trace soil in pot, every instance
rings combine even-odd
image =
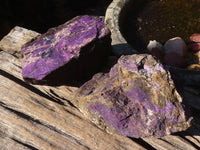
[[[189,41],[189,36],[194,33],[200,32],[200,0],[139,0],[132,2],[131,6],[129,5],[125,15],[121,21],[121,30],[123,35],[128,42],[137,50],[141,51],[145,49],[147,44],[148,44],[149,40],[156,40],[163,43],[169,39],[175,37],[179,36],[187,42]]]

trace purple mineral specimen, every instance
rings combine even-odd
[[[83,85],[78,91],[77,95],[80,101],[81,102],[77,105],[80,109],[83,112],[100,127],[109,130],[109,132],[116,132],[122,135],[136,138],[149,136],[162,137],[171,133],[186,130],[190,125],[190,121],[186,120],[185,112],[181,104],[182,98],[177,91],[171,78],[169,72],[165,70],[161,64],[159,63],[150,55],[140,54],[142,55],[131,55],[119,57],[118,63],[112,67],[109,73],[95,75],[92,79]]]
[[[44,34],[36,38],[35,40],[28,43],[23,46],[22,51],[24,56],[22,74],[23,78],[28,82],[39,84],[58,84],[67,82],[71,80],[91,75],[97,71],[111,51],[111,43],[110,32],[106,26],[105,26],[103,17],[91,16],[84,15],[86,16],[79,16],[55,28],[50,29]]]

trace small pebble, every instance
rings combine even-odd
[[[157,41],[155,40],[150,40],[147,46],[147,48],[151,53],[152,49],[156,48],[161,51],[163,50],[163,45]]]
[[[189,65],[187,68],[187,69],[192,70],[200,70],[200,64],[191,64],[193,65]]]
[[[195,42],[200,42],[200,34],[199,33],[195,33],[190,36],[190,41]]]
[[[198,64],[200,64],[200,51],[194,54],[195,58],[195,62]]]
[[[176,53],[182,56],[184,56],[185,52],[186,54],[187,48],[187,47],[184,41],[184,40],[179,37],[175,37],[175,38],[170,39],[164,44],[164,48],[165,54],[172,53],[170,52]]]

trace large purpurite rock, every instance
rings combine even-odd
[[[101,66],[106,58],[110,54],[111,48],[111,43],[110,32],[104,23],[104,17],[90,16],[84,15],[86,16],[79,16],[55,28],[50,29],[44,34],[38,37],[33,41],[29,42],[23,46],[22,50],[24,57],[23,62],[22,75],[25,81],[32,83],[39,84],[64,84],[74,79],[78,79],[87,77],[93,74],[98,71]]]
[[[190,125],[191,119],[186,120],[185,112],[182,106],[182,98],[177,91],[173,81],[171,78],[170,73],[163,68],[162,64],[158,63],[151,55],[141,54],[139,55],[129,55],[120,57],[117,63],[111,69],[109,73],[102,73],[96,74],[93,78],[78,89],[74,104],[89,118],[97,125],[111,133],[118,133],[122,135],[136,138],[152,136],[161,137],[176,132],[186,130]]]

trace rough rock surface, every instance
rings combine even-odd
[[[40,36],[35,40],[25,44],[22,50],[24,56],[22,74],[23,78],[28,82],[39,84],[59,84],[67,82],[73,79],[76,79],[88,76],[97,71],[104,61],[109,54],[111,50],[111,44],[110,31],[106,27],[104,23],[104,18],[100,17],[92,16],[88,16],[86,15],[77,17],[55,28],[50,29],[44,34]]]
[[[181,102],[182,102],[182,98],[176,90],[173,82],[169,73],[164,69],[162,65],[155,60],[151,55],[142,54],[140,55],[129,55],[120,57],[117,63],[111,69],[109,73],[101,73],[97,74],[89,81],[79,88],[75,98],[77,101],[73,103],[89,118],[100,127],[111,133],[118,133],[122,135],[136,138],[152,136],[158,137],[162,137],[169,134],[187,129],[190,125],[190,121],[186,121],[185,111],[183,109]]]

